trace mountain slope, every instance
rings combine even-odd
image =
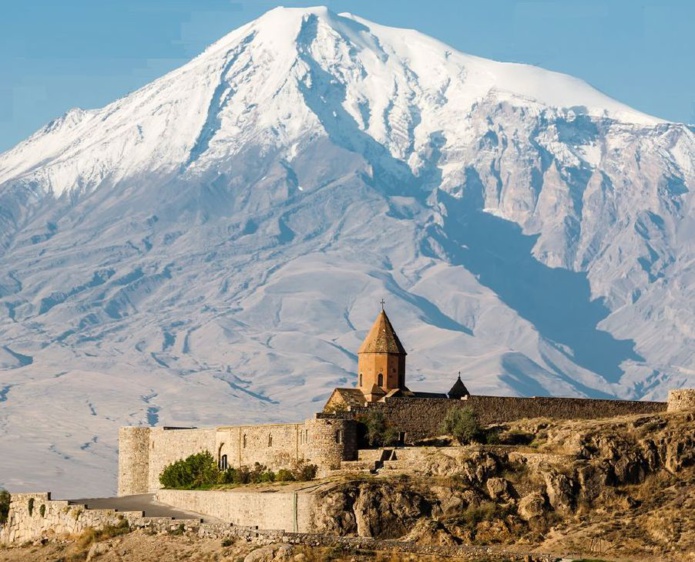
[[[410,388],[447,390],[459,371],[471,392],[663,398],[670,387],[686,385],[693,374],[693,190],[695,135],[691,128],[642,115],[570,77],[523,65],[499,63],[465,55],[414,31],[386,28],[353,16],[315,9],[277,9],[225,37],[188,64],[101,110],[73,110],[0,157],[0,449],[14,452],[0,457],[0,484],[16,489],[52,486],[57,492],[103,493],[114,488],[116,428],[127,423],[204,424],[300,419],[316,410],[334,386],[353,384],[357,350],[383,298],[407,352]]]

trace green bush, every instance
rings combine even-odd
[[[281,482],[289,482],[297,480],[294,475],[293,471],[286,469],[280,469],[276,475],[276,481]]]
[[[220,472],[214,459],[210,452],[206,451],[189,456],[185,459],[177,461],[165,467],[159,478],[161,485],[166,488],[183,489],[189,489],[209,487],[218,483]]]
[[[308,481],[314,479],[318,469],[316,465],[299,462],[294,470],[282,469],[276,473],[259,463],[255,463],[252,468],[245,466],[237,468],[229,468],[223,471],[219,469],[211,454],[206,451],[175,462],[167,466],[159,477],[160,482],[165,488],[182,489],[205,489],[220,484],[230,484],[237,485],[267,483],[278,481]]]
[[[293,472],[295,480],[303,482],[312,480],[316,477],[318,470],[317,466],[313,464],[307,464],[300,462]]]
[[[442,424],[441,430],[443,433],[450,434],[462,444],[467,444],[473,442],[480,442],[484,439],[484,435],[475,412],[469,408],[462,408],[454,407],[449,410]]]
[[[399,433],[397,429],[389,425],[385,416],[382,412],[372,410],[360,416],[358,420],[367,445],[373,447],[395,446],[398,442]]]
[[[0,524],[5,523],[8,516],[11,499],[9,492],[4,489],[0,488]]]

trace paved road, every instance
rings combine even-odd
[[[204,517],[202,515],[190,512],[186,512],[154,501],[154,494],[130,495],[129,496],[106,498],[95,498],[71,499],[69,503],[80,504],[86,504],[87,509],[114,509],[120,511],[143,511],[146,517],[169,517],[177,519],[204,519],[208,522],[218,522],[214,518]]]

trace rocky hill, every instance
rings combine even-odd
[[[301,552],[309,558],[280,557],[276,550],[264,560],[309,560],[313,559],[360,560],[359,550],[379,553],[380,560],[406,560],[414,551],[459,560],[529,560],[576,559],[649,561],[682,561],[695,550],[695,519],[690,515],[695,504],[695,413],[682,413],[625,417],[594,421],[562,422],[538,419],[496,427],[501,444],[396,450],[409,461],[384,467],[377,476],[362,473],[334,477],[320,488],[322,511],[315,515],[315,532],[322,535],[363,538],[355,542],[335,543],[332,549],[325,548],[325,542],[309,537],[303,541],[311,549],[293,548],[292,557]],[[134,560],[138,541],[148,545],[147,539],[137,532],[134,539],[117,538],[99,547],[106,560]],[[238,549],[233,554],[208,541],[201,542],[200,560],[241,559]],[[54,552],[56,545],[0,551],[0,559],[18,560],[18,554]],[[64,550],[88,552],[94,536],[81,543],[61,543]],[[194,539],[190,536],[182,545],[167,539],[167,548],[183,553]],[[266,539],[256,543],[256,547],[273,542]],[[237,538],[235,548],[248,544]]]
[[[17,491],[51,487],[58,493],[102,495],[115,488],[117,426],[132,424],[198,425],[299,419],[317,410],[333,388],[354,383],[355,352],[383,297],[409,354],[408,385],[417,390],[447,390],[459,370],[472,393],[640,398],[661,398],[693,377],[693,205],[695,135],[691,127],[646,116],[611,99],[577,79],[526,65],[499,63],[467,55],[412,30],[393,29],[323,8],[275,10],[226,36],[188,64],[102,109],[70,111],[0,157],[0,451],[0,484]]]
[[[694,413],[626,417],[592,422],[555,422],[536,420],[504,426],[500,440],[529,443],[521,446],[488,446],[421,450],[419,463],[409,456],[407,462],[391,467],[392,477],[346,482],[325,495],[325,532],[385,538],[403,537],[426,544],[525,545],[530,550],[546,553],[596,555],[609,559],[682,560],[685,554],[695,552],[695,519],[689,515],[695,503]]]

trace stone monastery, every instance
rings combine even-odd
[[[502,423],[524,418],[545,417],[564,419],[596,418],[666,411],[667,403],[538,397],[524,398],[471,395],[459,377],[447,394],[412,392],[406,385],[406,352],[383,308],[358,352],[357,388],[338,388],[333,391],[322,412],[302,423],[201,428],[145,427],[123,427],[119,433],[118,495],[122,496],[154,492],[160,488],[159,475],[168,464],[206,450],[216,456],[220,468],[250,466],[257,462],[274,470],[291,467],[301,460],[317,465],[319,477],[341,467],[341,462],[357,460],[358,456],[359,417],[369,412],[380,411],[390,427],[397,431],[401,446],[412,446],[424,439],[439,435],[442,421],[451,408],[469,408],[476,412],[482,424]],[[671,391],[675,401],[677,393],[690,391]]]

